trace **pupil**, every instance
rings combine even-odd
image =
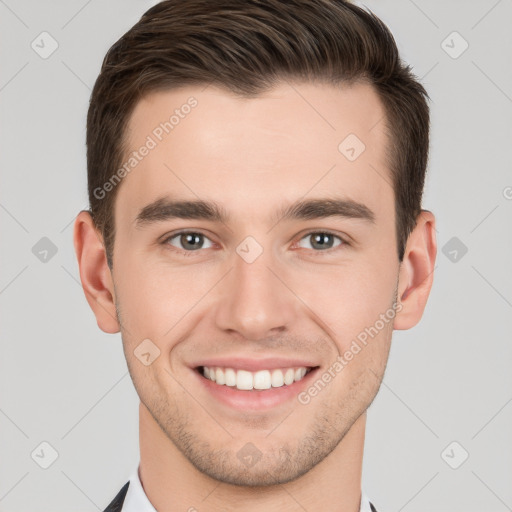
[[[322,241],[326,238],[328,238],[327,239],[331,237],[331,235],[326,233],[321,233],[313,235],[314,240],[314,244],[318,243],[320,248],[325,249],[327,245],[329,245],[328,241],[327,243],[326,243]]]
[[[194,241],[196,242],[200,241],[200,235],[196,234],[185,234],[183,235],[182,236],[182,242],[183,246],[187,248],[187,246],[193,249],[197,249],[201,247],[191,245]],[[183,243],[184,239],[185,243]]]

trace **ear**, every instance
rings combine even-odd
[[[403,260],[400,266],[398,288],[398,300],[402,306],[395,316],[393,329],[408,329],[416,325],[422,317],[433,282],[433,273],[437,250],[437,245],[435,231],[435,217],[429,210],[422,210],[418,217],[416,226],[409,236],[407,243]]]
[[[102,238],[94,225],[91,215],[88,211],[83,210],[78,215],[74,224],[74,245],[79,267],[80,277],[84,292],[89,305],[93,311],[100,329],[107,333],[117,333],[120,329],[115,306],[115,296],[112,275],[107,263],[105,250]]]

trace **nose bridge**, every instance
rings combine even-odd
[[[279,264],[270,247],[263,247],[252,237],[247,237],[238,245],[232,259],[232,270],[224,281],[222,297],[218,305],[216,320],[218,327],[225,330],[232,330],[236,331],[245,338],[255,340],[274,334],[276,330],[282,330],[290,327],[297,306],[293,303],[294,297],[275,274],[279,274]]]

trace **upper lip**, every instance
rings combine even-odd
[[[257,358],[241,357],[233,357],[211,358],[202,360],[192,365],[193,368],[204,366],[210,367],[232,368],[238,370],[255,371],[267,369],[288,368],[306,367],[306,368],[319,366],[313,362],[304,359],[294,358],[288,358],[280,356],[274,357]]]

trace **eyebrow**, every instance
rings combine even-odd
[[[141,208],[134,222],[137,227],[145,227],[152,224],[176,218],[183,219],[204,220],[225,223],[229,222],[230,216],[223,207],[214,201],[196,200],[174,200],[168,197],[162,197]],[[375,213],[365,205],[350,199],[340,198],[318,198],[320,199],[299,200],[278,210],[270,219],[271,222],[278,222],[282,220],[308,220],[332,217],[339,217],[349,219],[359,219],[371,223],[375,223]]]

